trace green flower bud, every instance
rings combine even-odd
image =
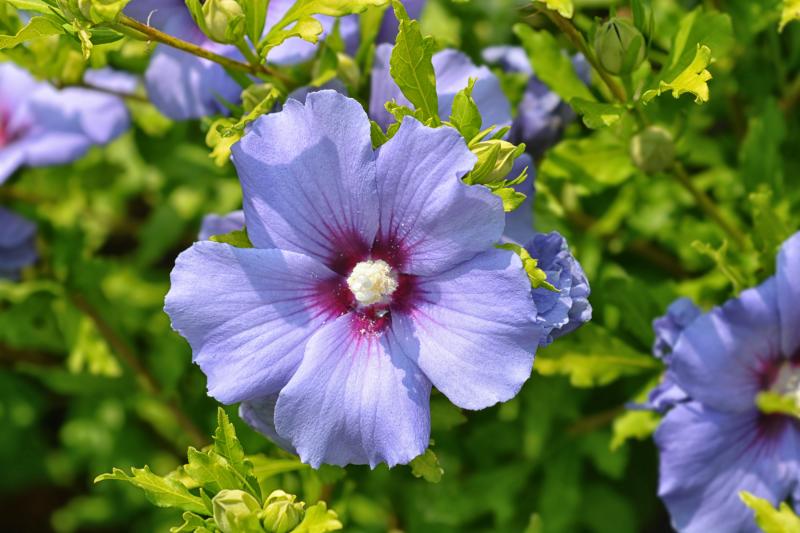
[[[274,93],[275,89],[273,85],[269,83],[254,83],[246,88],[241,94],[243,107],[245,114],[249,114],[252,111]]]
[[[261,531],[259,520],[259,515],[261,507],[255,497],[246,492],[239,490],[226,490],[219,491],[212,501],[213,514],[216,524],[223,533],[255,533]]]
[[[357,86],[361,77],[361,73],[357,62],[353,60],[353,58],[343,53],[337,53],[337,73],[340,79],[342,79],[347,86]]]
[[[229,44],[235,43],[243,38],[245,31],[245,15],[242,7],[237,0],[206,0],[203,4],[202,9],[203,19],[207,35],[213,40],[217,42]]]
[[[665,128],[658,126],[650,126],[639,133],[632,138],[630,148],[631,157],[636,166],[647,174],[652,174],[665,170],[673,164],[675,157],[675,149],[672,135]]]
[[[514,161],[524,152],[525,146],[521,145],[517,146],[507,141],[496,139],[481,141],[471,146],[471,150],[478,158],[478,162],[469,176],[469,184],[487,184],[500,182],[506,178],[513,168]]]
[[[265,530],[269,533],[288,533],[294,529],[303,519],[304,511],[302,503],[294,503],[296,497],[279,490],[272,492],[266,500],[262,523]]]
[[[645,40],[640,31],[629,20],[613,18],[602,25],[595,36],[594,45],[595,52],[602,67],[608,72],[615,75],[631,73],[645,60]]]

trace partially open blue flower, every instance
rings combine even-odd
[[[47,83],[37,81],[26,71],[11,63],[0,63],[0,184],[7,180],[16,169],[22,166],[46,166],[70,162],[84,155],[91,146],[107,143],[123,132],[129,126],[129,114],[120,98],[99,92],[81,88],[70,88],[59,90]]]
[[[535,76],[525,51],[521,47],[507,46],[497,46],[484,49],[483,58],[490,64],[495,64],[507,72],[516,72],[530,76],[527,86],[517,109],[517,115],[513,123],[509,139],[515,143],[526,143],[528,151],[537,158],[541,156],[545,150],[555,144],[560,138],[566,125],[575,119],[575,115],[569,105]],[[577,73],[585,82],[589,83],[590,67],[583,55],[578,54],[573,57],[573,65]]]
[[[664,355],[671,381],[687,397],[678,403],[673,403],[654,436],[661,453],[659,493],[668,508],[675,529],[688,533],[703,533],[711,531],[758,532],[752,513],[738,498],[739,491],[747,491],[776,504],[792,498],[797,506],[800,493],[800,421],[787,415],[764,414],[756,407],[755,398],[761,392],[768,391],[800,398],[800,236],[799,232],[784,243],[778,256],[777,273],[759,286],[743,291],[739,297],[698,316],[695,308],[682,302],[665,321],[658,322],[661,337],[656,346],[659,352],[669,344],[672,353]]]
[[[511,125],[511,111],[509,102],[502,90],[498,79],[487,67],[474,65],[467,55],[455,50],[448,49],[434,54],[432,61],[436,78],[436,87],[438,96],[439,114],[444,120],[449,117],[455,95],[467,86],[470,78],[477,79],[473,91],[473,97],[481,113],[484,128],[494,125],[499,126]],[[390,75],[390,59],[393,47],[389,44],[382,44],[377,47],[373,66],[369,107],[370,117],[384,129],[395,120],[385,108],[385,104],[393,100],[399,104],[412,106]]]
[[[38,258],[35,245],[36,227],[33,223],[10,211],[0,208],[0,279],[16,279],[21,269],[33,263]]]
[[[472,169],[476,159],[454,128],[428,128],[407,116],[395,136],[377,151],[372,149],[369,121],[359,103],[331,90],[309,94],[305,105],[290,99],[281,112],[260,117],[233,150],[233,160],[242,182],[247,233],[255,248],[245,249],[208,241],[196,243],[177,259],[165,307],[174,327],[191,343],[194,360],[208,377],[209,394],[225,403],[243,402],[243,417],[312,464],[404,464],[425,451],[430,437],[429,394],[434,385],[460,408],[481,409],[514,397],[530,374],[540,330],[527,276],[517,254],[494,248],[505,226],[502,202],[485,187],[465,185],[460,178]]]
[[[538,267],[546,273],[548,282],[555,286],[558,292],[542,288],[533,289],[533,298],[537,308],[539,322],[543,328],[543,335],[539,344],[548,345],[555,339],[573,331],[592,318],[592,308],[589,302],[590,288],[587,278],[582,268],[570,251],[565,238],[555,231],[550,233],[538,233],[524,246],[530,255],[538,260]]]

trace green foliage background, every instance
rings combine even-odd
[[[712,48],[710,102],[698,106],[692,97],[663,95],[640,109],[648,121],[664,125],[676,135],[676,151],[689,180],[746,239],[741,247],[717,225],[689,190],[668,171],[647,175],[633,164],[628,150],[636,128],[635,113],[622,111],[615,124],[592,131],[577,121],[537,167],[536,229],[557,229],[566,236],[592,283],[593,322],[539,353],[534,375],[514,401],[480,412],[461,412],[438,394],[432,398],[434,451],[445,474],[437,484],[414,475],[438,478],[436,467],[309,469],[239,422],[234,408],[227,409],[264,489],[291,491],[310,504],[322,499],[337,511],[346,531],[613,533],[670,531],[668,517],[656,495],[657,455],[649,435],[658,422],[654,414],[625,410],[658,380],[662,367],[650,354],[653,321],[675,297],[685,294],[707,308],[771,274],[776,245],[798,226],[800,160],[797,104],[800,96],[800,25],[790,24],[779,34],[780,1],[722,0],[697,1],[653,0],[654,30],[648,57],[653,65],[668,66],[674,37],[694,9],[699,19],[687,27],[689,61],[700,41]],[[1,203],[38,222],[40,261],[18,283],[0,282],[0,513],[5,531],[164,531],[180,522],[180,511],[155,508],[134,488],[122,483],[92,483],[96,476],[115,467],[147,466],[162,475],[183,464],[187,447],[207,445],[216,423],[216,403],[205,395],[205,376],[192,364],[188,344],[171,330],[162,306],[175,256],[195,240],[202,215],[238,209],[242,198],[232,166],[216,166],[203,139],[208,123],[170,123],[145,103],[131,101],[136,126],[117,141],[68,166],[25,170],[0,189]],[[434,36],[439,47],[459,47],[479,62],[484,46],[520,41],[512,29],[520,22],[550,32],[534,49],[551,44],[574,51],[566,37],[527,2],[431,0],[420,21],[423,32]],[[68,78],[73,45],[62,39],[57,47],[35,40],[26,54],[12,48],[5,53],[46,77]],[[142,73],[148,46],[132,42],[96,47],[91,60]],[[575,26],[587,32],[612,8],[606,0],[576,0]],[[502,77],[512,101],[520,98],[522,84],[513,75]],[[0,4],[3,33],[13,33],[11,14]],[[535,65],[545,79],[549,66]]]

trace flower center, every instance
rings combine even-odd
[[[795,400],[798,406],[800,406],[800,367],[791,363],[784,363],[780,369],[776,378],[771,387],[771,391],[782,396],[792,396]]]
[[[369,306],[378,303],[388,303],[388,298],[398,289],[398,280],[397,276],[389,264],[382,260],[368,260],[357,263],[347,279],[347,285],[360,305]]]

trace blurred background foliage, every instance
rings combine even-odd
[[[649,436],[659,419],[652,413],[625,409],[656,382],[663,368],[651,354],[652,322],[675,297],[685,294],[707,308],[771,273],[775,245],[798,226],[800,155],[796,149],[800,124],[796,110],[800,92],[800,24],[776,31],[782,6],[778,0],[653,0],[652,65],[664,65],[682,19],[695,8],[726,14],[716,27],[710,101],[703,105],[665,95],[648,104],[645,114],[675,134],[677,155],[694,187],[713,200],[724,218],[746,237],[746,245],[733,241],[700,207],[690,191],[669,173],[644,174],[631,160],[629,146],[636,129],[628,116],[612,127],[592,132],[577,121],[568,127],[564,139],[537,161],[536,229],[561,231],[567,238],[591,280],[594,321],[539,353],[534,374],[515,400],[481,412],[461,412],[437,393],[432,399],[434,449],[444,473],[437,484],[417,478],[411,468],[360,467],[309,469],[240,422],[233,407],[227,409],[264,488],[286,490],[311,503],[323,499],[337,512],[347,531],[473,532],[492,531],[627,533],[669,531],[667,514],[656,495],[657,456]],[[162,306],[175,256],[195,240],[202,215],[238,209],[242,196],[232,166],[216,167],[203,140],[208,123],[171,123],[144,101],[128,100],[136,126],[113,143],[68,166],[24,170],[0,190],[1,203],[39,223],[39,261],[24,272],[21,283],[0,282],[0,508],[4,531],[164,531],[180,522],[179,512],[152,507],[136,489],[120,483],[93,484],[94,477],[115,467],[148,465],[162,475],[184,462],[186,447],[207,445],[216,422],[216,403],[205,395],[205,376],[192,364],[189,347],[171,328]],[[517,22],[552,31],[563,48],[575,51],[548,19],[526,2],[430,0],[421,18],[423,31],[434,36],[441,47],[459,47],[479,62],[485,46],[519,42],[512,29]],[[70,82],[79,48],[62,36],[4,52],[41,76]],[[150,50],[144,43],[125,40],[95,47],[91,62],[142,73]],[[588,32],[615,7],[622,15],[629,7],[604,0],[576,0],[575,25]],[[519,101],[523,84],[499,72],[512,101]],[[11,10],[0,5],[0,27],[11,33]]]

